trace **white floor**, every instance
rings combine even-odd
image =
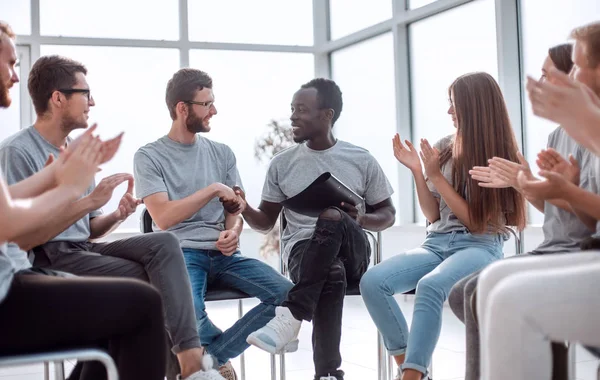
[[[364,306],[360,297],[346,297],[345,312],[343,324],[342,347],[343,369],[346,373],[345,380],[376,380],[377,357],[376,350],[376,330]],[[454,316],[448,307],[445,307],[442,333],[433,358],[434,380],[458,380],[463,378],[465,357],[464,327]],[[300,346],[297,352],[286,356],[286,380],[312,380],[314,375],[312,361],[311,338],[311,325],[304,323],[300,335]],[[250,380],[270,380],[270,355],[252,347],[246,351],[245,359],[246,365],[245,379]],[[218,302],[209,304],[209,315],[221,328],[226,327],[237,319],[237,302]],[[0,380],[30,380],[43,379],[43,367],[40,365],[34,366],[0,369]],[[598,363],[589,353],[578,347],[577,355],[576,378],[582,380],[595,380]],[[410,317],[412,313],[412,297],[397,296],[397,298],[410,323]],[[239,357],[233,361],[239,376],[241,375]],[[254,305],[256,301],[244,301],[246,311]],[[72,368],[72,363],[67,363],[67,369]]]

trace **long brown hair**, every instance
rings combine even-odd
[[[456,79],[449,88],[449,96],[453,95],[457,127],[456,136],[452,145],[441,153],[440,162],[441,166],[451,158],[453,159],[452,175],[455,189],[469,203],[469,216],[473,233],[481,233],[487,231],[488,224],[500,232],[505,230],[506,225],[523,229],[526,223],[525,198],[513,188],[493,189],[482,188],[468,175],[468,171],[475,166],[487,166],[490,158],[501,157],[518,163],[516,138],[512,129],[504,99],[500,87],[493,77],[486,73],[478,72],[463,75]]]
[[[565,73],[569,74],[573,66],[572,55],[573,45],[569,43],[565,43],[551,47],[548,51],[548,54],[552,62],[557,69]]]

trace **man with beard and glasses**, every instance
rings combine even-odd
[[[211,357],[205,356],[196,330],[190,284],[178,239],[172,234],[167,232],[138,236],[109,243],[93,243],[89,239],[97,239],[109,233],[134,212],[140,201],[133,197],[133,176],[123,173],[106,177],[96,187],[93,182],[83,196],[62,212],[60,216],[47,221],[55,226],[52,233],[42,230],[38,231],[33,240],[49,242],[33,248],[33,267],[63,271],[82,276],[125,277],[138,279],[152,284],[160,293],[163,301],[166,330],[172,343],[172,352],[176,354],[181,370],[181,378],[187,380],[214,380],[223,378],[212,368]],[[74,130],[87,128],[88,111],[95,103],[86,80],[87,69],[80,63],[61,56],[43,56],[34,64],[29,75],[28,88],[37,116],[34,125],[22,130],[5,140],[0,146],[0,163],[10,185],[26,179],[43,170],[49,156],[59,157],[65,146],[71,142],[67,135]],[[99,208],[108,202],[117,185],[129,181],[127,192],[122,198],[116,211],[103,215]],[[9,244],[8,250],[24,256],[17,245]]]
[[[137,196],[144,202],[157,228],[174,233],[180,241],[191,282],[199,336],[207,351],[218,360],[219,365],[230,365],[229,360],[241,354],[248,346],[246,339],[250,333],[262,327],[275,316],[275,309],[285,298],[292,284],[268,265],[258,260],[242,256],[238,248],[243,224],[242,218],[238,215],[241,210],[241,201],[235,194],[231,187],[241,184],[234,153],[227,145],[215,142],[199,135],[210,131],[210,120],[216,113],[211,76],[199,70],[186,68],[176,72],[167,84],[166,103],[173,121],[169,133],[165,136],[139,149],[134,158],[134,173],[137,184],[136,189]],[[237,289],[260,299],[261,303],[253,309],[226,331],[221,330],[211,322],[206,313],[204,298],[207,288],[213,285]],[[289,352],[297,350],[297,340],[282,348]],[[221,201],[235,206],[226,211]],[[233,373],[225,378],[234,379]]]

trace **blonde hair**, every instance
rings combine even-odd
[[[589,67],[594,68],[600,64],[600,22],[595,22],[578,27],[572,30],[570,37],[571,38],[577,41],[585,44],[586,53]]]

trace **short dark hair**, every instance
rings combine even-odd
[[[553,63],[556,68],[564,73],[569,74],[574,64],[571,57],[572,55],[573,45],[569,43],[565,43],[551,47],[548,51],[549,56]]]
[[[71,88],[77,82],[76,73],[82,73],[87,76],[87,70],[83,64],[72,59],[56,55],[51,55],[39,58],[32,67],[29,75],[28,84],[28,89],[37,115],[42,115],[48,111],[48,101],[51,97],[53,92],[58,90]],[[70,93],[65,95],[69,97]]]
[[[176,120],[176,106],[179,102],[192,100],[196,93],[196,91],[200,91],[205,88],[212,89],[212,78],[206,73],[200,70],[189,68],[183,68],[176,72],[168,82],[166,90],[166,103],[170,113],[172,120]]]
[[[342,93],[338,85],[332,80],[321,78],[316,78],[300,86],[302,89],[313,88],[317,89],[317,98],[320,108],[325,109],[333,109],[334,113],[332,123],[332,127],[340,116],[343,106]]]

